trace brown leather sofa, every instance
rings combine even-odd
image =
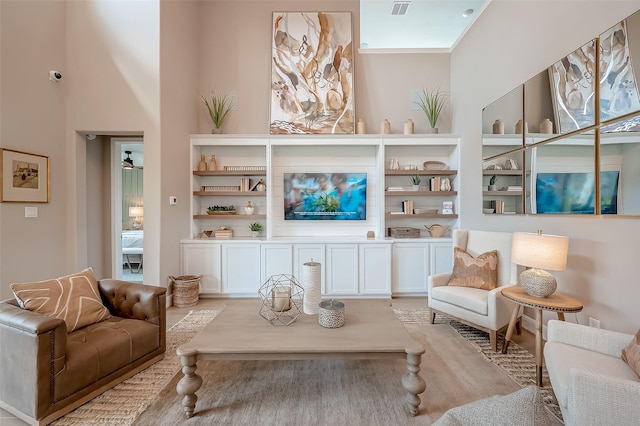
[[[49,317],[20,308],[14,299],[0,302],[0,407],[32,425],[46,425],[163,358],[166,347],[166,289],[164,288],[109,279],[98,281],[102,301],[111,313],[112,318],[78,329],[68,335],[66,323],[60,319]]]

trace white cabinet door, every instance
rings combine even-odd
[[[304,264],[311,261],[320,263],[321,273],[321,288],[324,293],[325,286],[325,273],[326,269],[325,260],[325,244],[295,244],[293,247],[293,255],[294,275],[300,284],[304,287],[305,283],[303,282],[304,276]]]
[[[360,285],[359,290],[360,294],[375,295],[382,295],[391,296],[391,244],[372,244],[368,245],[359,245],[359,281]]]
[[[224,244],[222,250],[222,286],[224,294],[235,295],[243,295],[247,296],[252,295],[257,297],[259,288],[262,283],[260,279],[260,243],[241,243],[237,244],[233,244]]]
[[[413,243],[395,242],[393,248],[393,293],[411,293],[426,294],[427,290],[427,283],[429,272],[429,244],[425,242]]]
[[[358,245],[354,244],[328,244],[326,247],[326,253],[328,260],[326,270],[327,276],[325,281],[326,285],[325,294],[330,295],[346,295],[344,294],[354,295],[358,293]]]
[[[220,245],[213,243],[201,244],[203,243],[181,243],[181,275],[202,275],[200,282],[200,293],[208,294],[221,293]]]
[[[263,283],[270,277],[274,275],[284,274],[291,275],[293,271],[292,254],[292,244],[277,244],[263,243],[261,246],[261,278]]]
[[[453,267],[453,251],[452,242],[446,243],[432,243],[430,253],[430,270],[432,275],[451,272]]]

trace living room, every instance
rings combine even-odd
[[[13,297],[9,284],[62,276],[92,265],[98,277],[110,277],[109,237],[104,227],[109,220],[105,197],[108,180],[99,176],[105,165],[87,162],[86,133],[96,133],[100,139],[121,135],[143,135],[145,148],[145,215],[144,282],[165,287],[180,270],[179,241],[191,236],[190,224],[189,135],[210,133],[211,129],[199,96],[213,89],[236,92],[240,106],[227,117],[226,133],[265,135],[268,131],[270,19],[273,10],[350,11],[353,15],[354,42],[359,45],[359,2],[226,1],[200,2],[1,2],[2,81],[2,147],[50,156],[51,202],[38,205],[38,218],[25,218],[24,204],[4,203],[0,204],[0,300]],[[410,108],[409,93],[416,88],[441,86],[450,92],[450,100],[439,123],[440,133],[460,135],[459,228],[512,232],[536,232],[568,236],[570,242],[566,271],[557,272],[558,290],[581,301],[585,308],[574,318],[585,325],[590,317],[600,320],[601,328],[635,334],[640,320],[635,304],[640,292],[634,283],[639,275],[640,231],[633,217],[533,215],[498,216],[482,214],[482,109],[546,67],[637,10],[637,1],[595,1],[583,2],[563,1],[492,1],[452,52],[355,54],[356,116],[366,122],[370,133],[376,133],[380,122],[387,117],[392,125],[392,133],[402,133],[402,123],[412,117],[418,134],[427,131],[426,118]],[[50,69],[61,69],[64,78],[57,84],[46,76]],[[178,205],[169,205],[168,196],[177,196]],[[545,312],[545,321],[555,316]]]

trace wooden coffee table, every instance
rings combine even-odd
[[[416,416],[421,400],[419,396],[426,388],[426,382],[419,376],[421,356],[426,350],[410,336],[391,308],[389,300],[345,300],[345,323],[343,327],[332,329],[324,328],[317,323],[317,315],[301,315],[291,326],[272,325],[259,315],[260,300],[251,299],[234,302],[232,306],[227,306],[197,335],[190,342],[180,346],[177,350],[184,376],[176,386],[178,394],[183,395],[182,404],[187,417],[193,416],[197,399],[196,392],[202,386],[203,378],[195,373],[198,360],[295,360],[318,359],[388,359],[407,358],[407,371],[401,379],[403,387],[408,393],[406,401],[409,414]]]

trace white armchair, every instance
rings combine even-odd
[[[631,342],[633,335],[554,320],[547,322],[547,340],[544,350],[545,360],[551,384],[559,404],[566,425],[627,425],[638,424],[640,417],[640,378],[621,358],[621,350]]]
[[[498,288],[487,290],[465,287],[447,286],[452,273],[433,275],[428,278],[428,305],[432,311],[431,323],[435,320],[436,311],[455,317],[459,321],[489,333],[492,349],[497,352],[497,332],[506,331],[515,304],[502,296],[500,287],[512,285],[517,283],[517,270],[516,265],[510,261],[512,233],[468,230],[453,230],[453,246],[463,249],[475,257],[483,253],[494,250],[498,250]],[[516,332],[520,333],[520,321],[518,321]]]

